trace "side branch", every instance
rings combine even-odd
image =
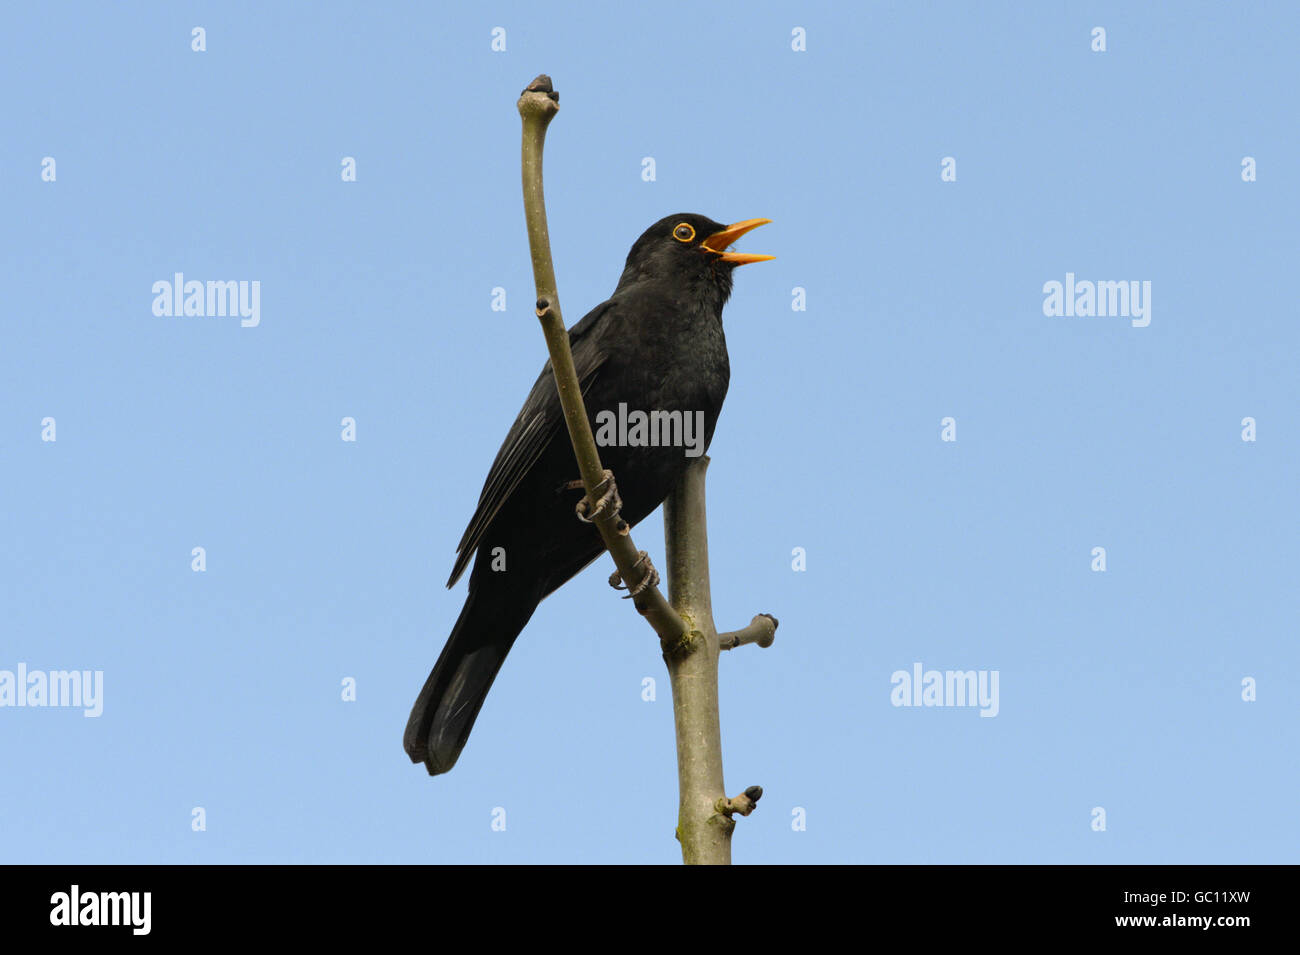
[[[750,786],[742,794],[734,798],[720,798],[715,805],[715,812],[728,817],[738,814],[744,816],[751,815],[763,793],[762,786]]]
[[[769,647],[773,644],[778,624],[777,618],[769,614],[759,614],[754,617],[749,625],[739,630],[719,634],[720,650],[729,650],[753,642],[763,649]]]

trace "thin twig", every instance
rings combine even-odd
[[[623,582],[634,589],[648,572],[625,524],[615,510],[596,507],[605,475],[586,411],[559,302],[548,231],[543,186],[543,155],[546,129],[559,108],[559,99],[548,76],[540,75],[523,91],[517,105],[522,119],[522,176],[525,211],[537,297],[537,314],[545,335],[556,384],[592,519],[613,559]],[[656,585],[646,586],[632,598],[634,604],[664,642],[677,642],[687,628]]]

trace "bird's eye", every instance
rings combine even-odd
[[[695,229],[689,224],[684,222],[677,225],[673,232],[673,237],[682,242],[690,242],[695,237]]]

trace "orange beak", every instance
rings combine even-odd
[[[772,221],[764,218],[756,218],[741,221],[728,226],[723,230],[708,236],[702,243],[703,247],[721,256],[722,261],[738,265],[773,260],[775,256],[767,255],[731,252],[726,250],[734,241],[754,229]]]

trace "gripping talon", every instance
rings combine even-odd
[[[590,506],[586,495],[574,506],[578,519],[586,523],[592,523],[599,518],[608,514],[617,514],[621,508],[622,502],[617,490],[613,473],[606,468],[603,472],[604,477],[601,483],[594,490],[599,496],[594,508]]]
[[[630,589],[623,584],[621,574],[616,570],[609,578],[610,585],[615,589],[629,591],[622,599],[632,599],[650,587],[657,586],[660,580],[658,573],[651,561],[647,552],[642,550],[638,552],[638,557],[634,564],[635,567],[643,567],[644,571],[640,582]]]

